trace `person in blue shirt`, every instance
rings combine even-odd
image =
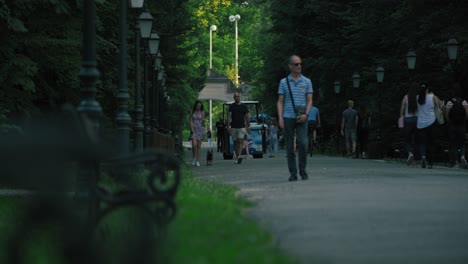
[[[308,119],[308,136],[309,140],[308,142],[309,150],[309,154],[312,158],[312,154],[313,146],[317,143],[316,136],[316,131],[320,126],[321,121],[320,120],[320,114],[318,108],[313,106],[309,114]]]
[[[312,96],[313,92],[312,83],[310,79],[301,74],[302,68],[302,61],[300,57],[296,55],[289,56],[288,65],[290,73],[287,77],[281,79],[277,93],[278,97],[277,106],[279,127],[283,128],[287,154],[287,163],[290,176],[288,180],[293,181],[297,180],[298,167],[301,178],[304,180],[309,179],[306,171],[307,159],[307,121],[309,113],[312,107]],[[296,164],[296,155],[294,149],[294,140],[295,136],[299,155],[298,160],[298,166]]]

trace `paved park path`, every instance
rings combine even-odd
[[[401,163],[376,160],[349,159],[316,155],[308,159],[309,180],[305,181],[289,182],[285,154],[283,150],[275,158],[247,159],[241,165],[234,164],[232,160],[223,160],[221,154],[214,149],[214,165],[209,168],[204,160],[201,167],[193,167],[194,175],[201,178],[236,186],[240,189],[240,194],[255,202],[256,206],[248,210],[248,215],[254,218],[270,233],[284,251],[295,257],[302,263],[324,263],[328,264],[343,263],[370,263],[374,264],[391,263],[451,263],[468,263],[468,170],[436,166],[432,169],[423,169],[419,167],[409,167]],[[187,151],[187,163],[191,161],[191,151]]]

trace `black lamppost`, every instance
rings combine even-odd
[[[452,66],[453,69],[455,69],[456,62],[458,53],[458,48],[459,44],[457,40],[453,37],[452,37],[448,40],[447,45],[447,47],[448,57]]]
[[[144,128],[143,121],[143,108],[141,88],[141,72],[140,67],[141,63],[140,58],[141,58],[140,47],[140,38],[148,37],[151,32],[152,24],[152,16],[148,13],[141,13],[135,24],[135,107],[134,111],[135,115],[135,151],[140,153],[143,149],[143,132]]]
[[[156,57],[155,55],[154,64],[153,89],[154,92],[152,98],[154,107],[151,114],[152,114],[152,119],[153,127],[157,130],[159,126],[158,113],[158,95],[159,83],[158,79],[159,75],[159,71],[161,70],[162,56],[160,51],[158,50]]]
[[[160,38],[158,34],[153,30],[150,37],[148,41],[149,51],[151,62],[150,61],[151,69],[150,71],[151,75],[151,88],[148,94],[149,105],[148,106],[150,114],[150,128],[152,131],[156,129],[155,122],[155,99],[154,101],[157,86],[156,83],[157,74],[155,72],[155,65],[156,61],[155,59],[159,50],[160,42]]]
[[[102,114],[102,109],[99,103],[96,99],[96,83],[100,75],[97,68],[96,55],[96,30],[95,23],[96,19],[95,10],[95,4],[93,0],[85,0],[83,3],[84,16],[83,23],[83,42],[81,67],[79,73],[79,77],[81,81],[81,101],[77,109],[88,137],[93,145],[99,143],[99,120]],[[95,188],[94,187],[97,183],[98,179],[98,175],[93,161],[87,159],[80,162],[80,168],[77,177],[77,197],[84,198],[84,207],[88,210],[86,221],[94,221],[97,209]]]
[[[151,36],[153,18],[150,13],[145,11],[140,16],[140,21],[145,21],[148,26],[144,28],[142,23],[141,26],[141,38],[146,41],[143,45],[143,76],[144,110],[144,131],[146,142],[147,146],[149,142],[149,137],[151,133],[150,116],[150,106],[149,89],[148,80],[149,82],[148,73],[148,60],[150,56],[148,46],[148,41]]]
[[[459,43],[458,42],[454,37],[451,37],[447,42],[447,48],[448,56],[451,66],[453,74],[453,82],[455,83],[457,79],[456,76],[456,64],[458,52]]]
[[[128,111],[128,105],[129,97],[127,77],[127,7],[128,3],[124,0],[120,0],[119,11],[120,11],[119,20],[119,84],[117,97],[119,104],[116,119],[118,134],[119,152],[122,156],[128,153],[130,148],[130,134],[131,118]],[[138,5],[139,3],[131,0],[132,7],[134,4]]]
[[[163,65],[161,65],[159,70],[157,79],[158,81],[157,98],[158,106],[157,105],[158,112],[157,114],[158,118],[158,124],[160,128],[165,128],[163,121],[164,119],[162,118],[163,114],[164,107],[163,106],[163,95],[164,87],[165,83],[163,83],[164,77],[165,79],[165,69]]]
[[[355,93],[357,95],[358,88],[360,87],[360,76],[358,72],[355,72],[352,76],[353,87],[354,89],[353,93]],[[357,97],[356,95],[356,97],[355,100]]]
[[[409,76],[410,86],[413,85],[413,76],[416,63],[416,60],[417,56],[414,50],[412,48],[407,54],[406,56],[407,60],[407,64],[409,72]]]
[[[360,76],[358,72],[356,72],[352,75],[353,87],[353,88],[358,89],[360,86]]]
[[[383,90],[382,89],[384,77],[384,69],[382,66],[378,66],[376,70],[376,75],[379,88],[378,92],[379,110],[379,124],[378,139],[380,140],[382,137],[383,122],[382,117],[382,94]]]
[[[414,70],[415,68],[416,60],[417,56],[414,50],[412,48],[407,54],[406,56],[407,60],[408,69],[410,70]]]
[[[334,81],[334,89],[336,101],[336,119],[337,131],[336,146],[336,150],[339,155],[340,134],[341,130],[341,115],[339,111],[339,96],[341,89],[341,85],[339,81]]]

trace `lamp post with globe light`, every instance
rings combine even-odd
[[[232,15],[228,18],[231,22],[235,22],[235,84],[237,88],[238,86],[238,81],[239,77],[238,72],[238,27],[237,23],[240,19],[241,18],[240,15],[236,14],[237,15]]]

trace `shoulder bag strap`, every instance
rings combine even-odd
[[[289,91],[289,92],[291,99],[293,107],[295,113],[297,113],[293,97],[289,81],[288,77],[286,77],[287,84]]]

